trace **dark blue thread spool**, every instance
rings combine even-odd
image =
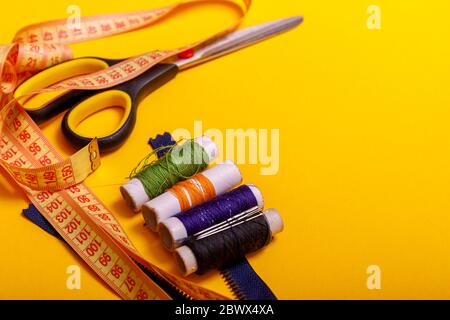
[[[189,237],[201,231],[211,227],[241,213],[254,207],[263,208],[263,198],[259,189],[255,185],[243,185],[196,207],[190,209],[166,220],[161,223],[159,228],[162,241],[165,247],[172,250],[182,245],[183,241]]]

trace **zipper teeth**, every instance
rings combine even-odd
[[[235,295],[237,299],[241,300],[245,300],[245,294],[241,289],[234,281],[229,273],[226,269],[224,269],[220,271],[220,274],[224,280],[226,284],[232,292]]]
[[[159,286],[158,282],[161,282],[168,286],[184,299],[189,300],[194,300],[194,298],[189,294],[175,285],[165,278],[155,272],[151,270],[150,270],[141,264],[139,262],[135,261],[138,266],[153,280],[158,279],[157,283]],[[163,287],[161,287],[168,295],[175,299],[180,297],[175,297]]]
[[[155,277],[157,277],[161,281],[169,286],[178,294],[184,299],[189,300],[194,300],[193,297],[186,292],[175,285],[163,277],[155,273],[153,273]],[[173,297],[169,292],[168,294],[174,298],[176,298],[177,297]]]

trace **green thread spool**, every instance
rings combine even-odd
[[[192,140],[190,140],[180,146],[171,147],[171,150],[162,158],[148,163],[155,151],[140,162],[131,175],[132,179],[127,183],[121,186],[120,190],[123,197],[129,206],[135,211],[139,211],[143,204],[160,195],[170,188],[178,182],[185,180],[202,171],[217,157],[218,153],[217,147],[213,141],[207,136],[203,136]]]

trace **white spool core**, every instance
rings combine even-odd
[[[170,192],[165,192],[165,193],[145,203],[142,207],[142,213],[147,227],[154,231],[157,231],[158,225],[160,222],[181,211],[181,208],[178,200],[176,196]]]
[[[181,221],[177,217],[172,217],[160,223],[159,228],[159,233],[162,241],[165,247],[169,250],[173,250],[179,246],[180,240],[185,239],[188,235],[185,227]]]
[[[271,208],[264,211],[264,215],[267,220],[268,223],[271,231],[271,234],[274,235],[282,231],[284,227],[284,224],[281,217],[279,213],[276,209]]]
[[[197,261],[195,256],[191,249],[186,246],[185,246],[178,248],[175,252],[175,256],[176,262],[182,273],[186,276],[193,273],[197,271],[198,267]]]
[[[175,255],[178,267],[179,267],[182,273],[186,276],[197,271],[198,267],[198,264],[195,256],[191,249],[187,246],[183,246],[175,250]],[[283,229],[283,222],[279,213],[276,209],[268,209],[263,212],[264,217],[266,218],[270,228],[272,235],[281,232]]]
[[[216,193],[216,195],[220,195],[231,189],[242,182],[242,175],[237,165],[233,161],[229,160],[225,160],[225,161],[218,164],[203,172],[202,173],[214,186]]]
[[[211,138],[205,135],[202,136],[195,139],[194,140],[196,143],[203,147],[204,150],[208,156],[208,159],[205,159],[208,164],[214,161],[218,155],[219,154],[217,146],[211,139]]]
[[[128,205],[136,212],[140,211],[143,204],[150,200],[150,199],[146,193],[143,184],[138,179],[134,178],[127,183],[121,186],[120,189],[122,195]],[[218,149],[215,143],[207,136],[202,136],[193,140],[201,146],[202,146],[208,156],[207,163],[213,162],[218,155]]]
[[[122,196],[128,205],[136,212],[138,212],[143,204],[150,200],[148,196],[145,191],[144,187],[140,180],[133,178],[127,183],[121,186],[120,189]]]
[[[253,193],[257,201],[258,208],[262,209],[264,206],[264,200],[261,192],[260,189],[253,184],[247,184],[247,185]]]
[[[171,192],[165,192],[165,193],[145,203],[142,207],[142,212],[147,226],[153,231],[157,231],[159,223],[160,223],[182,211],[178,198]],[[238,167],[231,160],[227,160],[208,169],[201,173],[203,175],[213,184],[216,195],[220,195],[224,193],[240,183],[242,180],[242,176]]]
[[[188,235],[187,231],[183,223],[176,217],[172,217],[168,219],[163,221],[159,225],[159,233],[162,241],[165,247],[169,250],[173,250],[182,244],[182,240],[186,238]],[[254,185],[247,185],[253,193],[258,203],[258,207],[262,210],[264,202],[261,191]],[[272,209],[274,212],[270,214],[274,216],[279,213]],[[276,217],[273,217],[274,223],[276,223]],[[144,212],[145,205],[143,209]]]

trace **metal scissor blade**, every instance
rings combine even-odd
[[[232,52],[236,51],[254,44],[280,34],[296,27],[303,21],[303,17],[299,16],[294,16],[296,17],[287,18],[261,24],[233,32],[202,48],[198,49],[194,56],[188,59],[181,59],[176,62],[180,69],[185,69],[196,65],[219,57]]]

